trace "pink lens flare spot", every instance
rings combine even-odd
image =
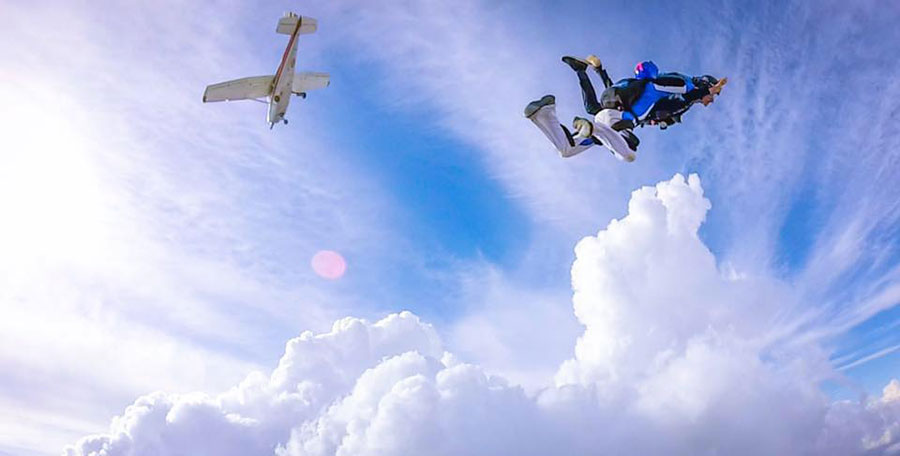
[[[346,271],[347,266],[344,258],[337,252],[329,250],[323,250],[316,253],[311,260],[311,265],[315,273],[321,277],[332,280],[340,279]]]

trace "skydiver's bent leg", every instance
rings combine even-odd
[[[567,158],[578,154],[594,145],[594,142],[589,138],[579,138],[577,140],[572,135],[563,125],[559,123],[555,109],[555,99],[551,96],[545,96],[545,97],[529,104],[525,111],[526,116],[538,127],[551,142],[563,158]]]
[[[586,71],[588,63],[570,56],[566,56],[561,59],[574,70],[578,78],[580,87],[582,92],[583,101],[585,109],[590,115],[595,115],[603,109],[598,101],[596,93]],[[607,74],[604,84],[606,84]]]
[[[593,86],[586,72],[584,71],[578,71],[576,74],[579,80],[579,84],[582,92],[583,102],[586,112],[592,115],[599,113],[602,109]]]
[[[591,65],[595,72],[595,73],[599,75],[602,81],[605,88],[610,88],[613,84],[613,82],[606,71],[603,67],[602,62],[596,55],[590,55],[585,58],[585,62]]]
[[[605,88],[610,88],[613,84],[613,82],[608,74],[605,69],[601,66],[597,67],[593,67],[595,71],[601,78],[603,82]]]

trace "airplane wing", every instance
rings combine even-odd
[[[262,98],[271,94],[274,76],[269,75],[243,78],[211,85],[206,87],[203,97],[203,102],[214,102]]]
[[[298,34],[309,34],[314,33],[317,29],[317,20],[311,17],[299,16],[292,13],[288,13],[280,19],[276,29],[276,33],[288,35],[293,35],[299,20],[300,24]]]
[[[306,72],[299,73],[295,73],[292,83],[292,92],[296,94],[304,93],[313,90],[327,87],[330,83],[330,77],[328,73]]]

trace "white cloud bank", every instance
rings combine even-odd
[[[533,394],[448,354],[434,329],[407,311],[373,323],[350,318],[337,321],[329,334],[307,333],[288,342],[285,354],[271,375],[253,373],[240,385],[221,395],[156,393],[140,398],[114,421],[107,435],[86,437],[65,452],[68,456],[169,455],[499,455],[601,454],[734,455],[886,455],[900,453],[900,381],[891,381],[881,397],[859,402],[831,402],[816,385],[833,374],[822,348],[785,342],[781,309],[792,304],[791,290],[778,283],[721,269],[696,234],[710,207],[696,176],[677,177],[633,192],[627,216],[578,243],[572,273],[575,314],[586,329],[575,345],[575,357],[561,364],[553,383]]]

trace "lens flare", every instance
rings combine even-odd
[[[318,252],[312,257],[311,264],[313,270],[319,276],[327,279],[334,280],[341,278],[346,271],[347,266],[344,258],[337,252],[329,250],[323,250]]]

